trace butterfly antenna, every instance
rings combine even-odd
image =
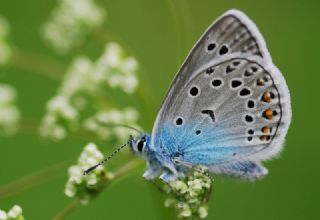
[[[132,142],[133,138],[131,135],[128,141],[128,142],[123,145],[119,147],[107,157],[101,161],[97,164],[91,167],[84,171],[83,175],[87,175],[89,174],[98,167],[102,165],[112,158],[114,156],[119,152],[125,147],[129,145]]]
[[[122,124],[117,124],[103,123],[104,126],[109,127],[121,127],[130,129],[134,131],[135,131],[141,135],[142,134],[144,133],[138,129],[128,125]]]

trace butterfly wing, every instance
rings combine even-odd
[[[177,75],[162,105],[152,132],[151,147],[155,148],[170,157],[174,157],[191,164],[201,164],[212,167],[212,171],[220,173],[224,170],[233,170],[236,162],[248,160],[255,161],[269,158],[279,152],[290,122],[291,114],[289,93],[284,79],[281,74],[272,63],[263,39],[256,27],[247,17],[240,12],[232,10],[226,13],[215,22],[202,37],[193,49]]]
[[[165,99],[158,114],[152,133],[153,135],[152,142],[155,143],[155,137],[158,136],[157,131],[158,131],[157,126],[163,123],[166,118],[167,112],[170,111],[170,107],[176,100],[177,95],[181,89],[185,85],[199,72],[198,70],[202,68],[208,67],[208,62],[216,61],[217,63],[224,59],[231,54],[246,54],[261,57],[267,63],[271,63],[271,58],[265,44],[265,42],[259,31],[253,22],[243,13],[237,10],[230,10],[217,19],[200,38],[189,54],[172,83],[168,91]]]

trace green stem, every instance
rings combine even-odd
[[[33,119],[23,119],[20,123],[19,134],[23,134],[39,136],[39,124],[41,123]],[[76,132],[74,133],[70,133],[68,137],[82,140],[90,142],[95,142],[100,140],[95,136],[81,128]]]
[[[71,164],[71,161],[66,161],[58,164],[53,165],[42,170],[21,178],[15,181],[4,186],[0,186],[0,199],[4,199],[4,198],[12,196],[18,193],[35,186],[35,185],[39,185],[65,173],[66,168]]]
[[[131,161],[127,163],[116,171],[114,173],[114,177],[117,178],[121,177],[122,176],[128,172],[129,171],[134,169],[132,168],[135,168],[142,163],[141,162],[141,161],[137,159],[135,159],[131,160]]]
[[[53,217],[53,220],[61,220],[65,218],[66,216],[70,214],[78,208],[81,204],[79,200],[77,199],[74,200],[60,211],[60,212]]]
[[[178,61],[182,60],[183,58],[183,35],[181,26],[179,20],[178,15],[177,15],[175,6],[174,1],[170,0],[167,0],[168,5],[171,13],[172,15],[173,20],[176,30],[177,35],[178,49],[179,58]]]
[[[29,52],[22,49],[20,48],[14,47],[12,49],[13,51],[13,55],[11,59],[9,64],[17,68],[35,73],[55,81],[60,81],[65,71],[65,69],[64,65],[59,62],[56,61],[49,57],[42,55]]]

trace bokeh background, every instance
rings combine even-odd
[[[280,158],[266,163],[270,173],[265,179],[254,183],[240,183],[219,178],[215,178],[214,191],[211,199],[208,219],[244,219],[249,220],[292,219],[318,219],[320,189],[319,160],[320,150],[317,138],[319,130],[319,90],[320,76],[318,72],[319,60],[319,10],[320,6],[317,1],[279,1],[273,0],[261,1],[173,0],[97,0],[98,4],[106,9],[108,16],[107,20],[103,25],[103,29],[113,33],[130,48],[129,54],[134,55],[144,70],[144,74],[139,75],[141,86],[149,98],[143,105],[134,98],[123,96],[115,100],[124,105],[129,103],[137,108],[140,114],[139,124],[149,132],[152,128],[154,119],[167,89],[174,75],[192,46],[208,25],[225,11],[231,8],[243,10],[257,25],[265,38],[274,61],[286,78],[292,96],[293,120],[287,138],[285,149]],[[158,192],[156,188],[141,177],[145,165],[141,165],[125,177],[110,186],[96,199],[87,206],[77,208],[67,219],[177,219],[174,211],[163,206],[164,196]],[[83,147],[88,141],[75,137],[70,137],[60,142],[53,142],[41,139],[31,129],[25,128],[12,138],[0,137],[0,185],[5,185],[43,169],[65,161],[76,161]],[[0,0],[0,14],[8,19],[11,25],[11,43],[35,56],[38,60],[20,60],[29,63],[49,58],[66,67],[75,55],[79,53],[94,57],[101,53],[102,44],[93,37],[89,37],[83,46],[66,55],[58,55],[41,39],[39,29],[57,3],[52,0],[30,0],[26,1],[10,0]],[[64,195],[63,190],[67,177],[66,168],[45,176],[41,180],[33,179],[37,184],[25,190],[15,193],[11,196],[0,198],[0,208],[7,210],[15,204],[22,205],[25,219],[50,219],[72,201]],[[44,114],[46,102],[55,94],[60,82],[18,65],[9,65],[0,69],[0,82],[10,84],[16,87],[19,95],[18,104],[24,119],[40,120]],[[99,142],[100,149],[109,153],[115,146],[106,146]],[[115,159],[112,164],[116,166],[127,161]],[[57,72],[58,77],[64,73]]]

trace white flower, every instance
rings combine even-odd
[[[116,43],[110,43],[106,45],[105,50],[101,57],[97,60],[96,65],[94,72],[101,74],[105,77],[102,77],[108,85],[112,88],[119,88],[126,92],[126,93],[130,94],[134,92],[138,84],[138,80],[136,76],[136,72],[138,68],[138,63],[135,58],[131,57],[125,57],[124,52],[120,46]]]
[[[97,177],[94,175],[89,175],[87,179],[87,185],[89,186],[93,186],[97,184]]]
[[[138,115],[138,111],[131,107],[128,107],[122,110],[112,109],[104,111],[99,111],[93,116],[86,119],[83,124],[83,128],[88,131],[94,134],[101,139],[106,140],[111,136],[115,136],[121,141],[128,139],[129,135],[132,134],[132,131],[126,128],[120,127],[112,127],[112,124],[129,125],[135,127],[139,129],[139,126],[137,125]]]
[[[182,194],[186,193],[188,189],[188,186],[182,181],[178,180],[174,182],[173,181],[172,186],[173,188]]]
[[[87,175],[82,175],[85,170],[98,163],[104,158],[102,153],[98,149],[96,145],[92,143],[88,143],[84,148],[78,159],[78,163],[69,167],[68,173],[69,177],[64,190],[65,195],[72,198],[75,197],[79,198],[82,204],[86,204],[90,201],[91,197],[95,196],[99,192],[102,190],[105,183],[113,178],[113,175],[109,172],[102,166],[97,167],[93,172]]]
[[[74,60],[71,65],[66,74],[62,85],[59,90],[59,93],[64,95],[70,97],[76,94],[77,92],[82,91],[91,91],[95,89],[96,83],[92,82],[92,65],[93,65],[89,58],[88,58],[84,56],[79,56],[74,59]]]
[[[191,210],[188,204],[184,203],[179,203],[180,207],[177,207],[181,209],[180,216],[185,217],[190,217],[192,214]]]
[[[138,83],[137,79],[134,75],[131,75],[127,76],[124,80],[125,83],[123,84],[123,88],[125,92],[129,93],[129,94],[134,92],[136,87],[137,87]]]
[[[3,65],[7,64],[11,57],[11,48],[7,40],[9,35],[10,29],[9,23],[8,22],[5,18],[0,16],[0,66]]]
[[[20,206],[16,205],[15,206],[14,205],[8,213],[8,217],[11,218],[16,218],[22,214],[22,208]]]
[[[79,56],[75,58],[67,72],[62,85],[59,90],[59,94],[69,97],[73,97],[76,93],[83,92],[94,93],[105,88],[106,86],[110,86],[112,88],[119,88],[128,93],[133,93],[138,84],[138,80],[136,74],[138,67],[137,61],[131,57],[126,57],[120,45],[113,43],[107,44],[103,53],[94,63],[87,57],[83,56]]]
[[[202,184],[200,180],[198,179],[196,179],[192,181],[188,181],[188,184],[191,189],[196,191],[200,191],[202,188]]]
[[[78,184],[80,184],[83,180],[83,170],[81,170],[81,167],[77,165],[74,165],[70,167],[68,171],[70,180],[75,183]]]
[[[20,117],[20,113],[18,109],[15,104],[16,102],[16,92],[14,88],[8,85],[2,84],[0,84],[0,135],[11,135],[15,134],[18,129]]]
[[[73,198],[76,194],[76,189],[77,191],[76,186],[75,188],[72,182],[73,181],[68,181],[65,187],[64,191],[65,195],[71,198]]]
[[[101,123],[125,124],[135,126],[138,116],[138,112],[132,108],[128,108],[123,111],[116,109],[111,109],[107,111],[100,111],[91,117],[85,119],[81,119],[81,111],[86,110],[86,105],[90,100],[100,96],[104,92],[106,87],[120,89],[126,93],[133,93],[138,85],[138,80],[136,76],[138,65],[137,61],[131,57],[126,57],[121,47],[115,43],[111,43],[106,46],[104,51],[100,57],[94,62],[85,56],[80,56],[76,57],[68,69],[62,84],[58,90],[56,96],[49,100],[47,106],[47,112],[42,121],[40,128],[40,132],[42,136],[56,140],[62,140],[71,132],[77,131],[79,124],[83,124],[85,129],[95,134],[99,138],[105,140],[114,135],[121,141],[129,136],[128,129],[120,129],[122,128],[113,129],[111,133],[109,128],[102,127]]]
[[[75,47],[81,44],[89,32],[95,28],[99,27],[104,21],[106,17],[106,12],[96,4],[94,0],[59,0],[58,5],[52,12],[50,19],[43,24],[42,34],[44,38],[57,52],[62,53],[66,53]]]
[[[6,211],[0,210],[0,220],[24,220],[24,217],[22,215],[22,208],[20,206],[16,205],[12,207],[8,212],[8,213],[4,212]]]
[[[62,140],[67,136],[67,132],[65,128],[61,126],[57,125],[57,126],[52,127],[52,137],[57,140]]]
[[[187,210],[184,210],[179,214],[183,217],[189,217],[193,214],[192,213],[190,209],[185,209]]]
[[[14,102],[16,99],[16,92],[14,88],[8,85],[2,84],[0,84],[0,105],[3,105]]]
[[[47,108],[49,112],[53,112],[56,114],[61,116],[61,118],[68,120],[75,120],[78,116],[77,110],[71,105],[68,98],[63,96],[56,96],[48,102]]]
[[[208,215],[208,213],[207,208],[206,208],[202,206],[200,208],[199,206],[198,212],[199,218],[202,219],[206,218]]]
[[[97,62],[97,65],[106,66],[107,66],[110,68],[114,68],[120,65],[121,61],[121,56],[122,50],[120,46],[116,43],[113,42],[106,45],[105,48],[104,52],[100,58]]]
[[[137,60],[131,57],[127,58],[123,63],[123,67],[122,68],[124,72],[132,72],[136,71],[137,67],[138,69],[138,64]]]
[[[79,115],[77,109],[73,107],[68,97],[60,95],[52,98],[48,101],[47,108],[47,113],[42,120],[39,130],[41,135],[44,137],[48,137],[54,140],[62,140],[67,136],[67,132],[76,128]]]
[[[171,207],[175,208],[178,213],[178,216],[186,218],[193,217],[206,218],[208,214],[207,209],[207,203],[209,199],[212,183],[211,179],[206,175],[203,172],[207,171],[207,168],[203,167],[196,167],[194,171],[189,175],[184,178],[170,183],[170,187],[166,191],[169,196],[165,203],[165,207]],[[198,170],[202,170],[201,172]]]
[[[0,220],[7,220],[7,215],[5,211],[1,210],[0,211]]]
[[[127,107],[126,110],[125,108],[123,112],[124,116],[124,120],[128,122],[132,122],[130,121],[134,122],[137,121],[139,116],[137,110],[133,108]]]

